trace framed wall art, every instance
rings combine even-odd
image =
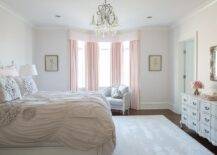
[[[149,55],[149,71],[162,71],[162,55]]]
[[[58,55],[45,55],[45,71],[50,72],[57,72],[59,69],[59,63],[58,65],[59,61],[58,63],[59,59],[58,61]]]

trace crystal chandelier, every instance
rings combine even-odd
[[[105,0],[105,1],[102,5],[98,5],[98,9],[95,15],[93,15],[91,25],[93,25],[95,28],[96,34],[99,35],[105,36],[106,35],[112,35],[116,34],[117,30],[115,29],[119,26],[118,21],[118,19],[114,12],[113,7],[112,8],[111,4],[107,3],[107,0]]]

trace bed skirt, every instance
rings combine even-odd
[[[102,148],[94,149],[86,151],[72,150],[74,149],[63,147],[35,147],[31,148],[0,148],[0,155],[102,155]]]

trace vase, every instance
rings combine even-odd
[[[194,94],[195,95],[197,96],[201,94],[200,93],[198,89],[195,89]]]

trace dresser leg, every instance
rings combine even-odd
[[[183,128],[183,125],[181,121],[180,122],[180,128]]]

